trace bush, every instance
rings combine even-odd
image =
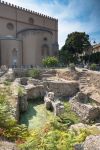
[[[71,70],[75,70],[75,65],[76,64],[72,63],[70,65],[69,63],[69,67]]]
[[[36,79],[40,78],[40,70],[36,69],[32,69],[28,71],[27,74],[28,77],[36,78]]]
[[[46,67],[56,67],[58,64],[58,59],[57,58],[53,56],[54,57],[49,57],[45,58],[42,60],[42,64]]]
[[[21,125],[15,124],[17,125],[12,126],[12,128],[5,129],[3,133],[4,137],[5,137],[9,140],[13,141],[17,141],[20,140],[18,139],[23,140],[23,143],[25,141],[26,137],[30,136],[29,135],[27,127],[25,125]]]
[[[31,132],[31,136],[27,138],[27,141],[23,144],[19,145],[20,149],[23,150],[37,150],[35,149],[40,150],[72,150],[74,149],[74,145],[77,144],[84,142],[85,138],[91,134],[91,133],[89,129],[87,130],[83,130],[79,132],[81,133],[74,132],[68,131],[70,130],[65,130],[61,131],[60,129],[53,129],[51,125],[51,128],[49,124],[45,126],[41,131],[41,132],[37,130],[38,131],[35,131]]]
[[[12,108],[7,100],[7,98],[6,94],[1,92],[0,95],[0,137],[3,137],[11,141],[16,141],[20,140],[20,141],[24,140],[25,142],[26,137],[29,136],[28,130],[27,127],[22,125],[18,125],[13,115],[14,115],[13,112],[13,106]]]
[[[18,89],[18,96],[21,97],[24,95],[25,91],[25,89],[23,87],[19,86]]]
[[[92,70],[96,70],[97,69],[97,65],[93,63],[93,64],[90,65],[90,69]]]
[[[7,80],[5,80],[4,83],[5,86],[10,86],[11,84],[11,82]]]

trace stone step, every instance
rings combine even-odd
[[[80,78],[80,80],[87,80],[87,78]]]
[[[81,79],[86,80],[88,78],[84,78],[82,77],[81,76],[80,81]]]
[[[87,84],[83,83],[85,84],[81,84],[81,86],[87,86]]]
[[[46,70],[41,73],[46,74],[52,74],[53,75],[57,73],[54,71],[48,70]]]
[[[81,75],[80,78],[84,77],[82,78],[86,77],[85,78],[88,76],[84,75]]]
[[[83,74],[83,73],[79,75],[82,77],[86,77],[87,75],[88,74]]]
[[[85,83],[81,83],[80,86],[89,86]]]
[[[83,89],[84,87],[84,90],[87,86],[86,84],[85,86],[83,85],[78,87],[80,88],[78,89]]]
[[[81,80],[80,83],[87,83],[86,80]]]
[[[55,75],[49,74],[42,74],[42,77],[51,77]]]
[[[87,80],[87,78],[80,78],[80,80]]]
[[[78,81],[82,82],[81,81],[87,82],[87,79],[82,79]]]
[[[86,79],[88,77],[83,76],[81,77],[79,78],[81,79]]]
[[[86,84],[80,84],[79,87],[84,86],[89,86]]]
[[[88,69],[84,69],[86,68],[83,69],[81,70],[85,72],[88,71]]]
[[[85,80],[80,80],[79,84],[80,83],[87,83],[87,81]]]

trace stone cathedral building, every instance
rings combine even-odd
[[[3,1],[1,2],[0,0],[0,65],[3,65],[12,66],[16,64],[19,67],[23,65],[27,66],[31,65],[36,66],[41,66],[42,59],[48,56],[53,56],[57,55],[58,49],[58,20],[41,14],[35,12],[9,3]]]

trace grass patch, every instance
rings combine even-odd
[[[10,86],[11,84],[11,82],[7,80],[5,80],[4,83],[5,86]]]
[[[75,123],[79,123],[80,121],[80,120],[77,114],[73,111],[70,103],[68,102],[64,102],[65,111],[63,115],[60,117],[64,120],[65,118],[65,120],[69,119],[70,120],[75,124]]]

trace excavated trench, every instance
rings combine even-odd
[[[44,104],[43,99],[40,99],[36,100],[28,100],[28,107],[27,111],[20,114],[20,124],[25,124],[28,128],[29,130],[33,129],[42,128],[50,119],[54,117],[53,114],[53,112],[47,111]]]

